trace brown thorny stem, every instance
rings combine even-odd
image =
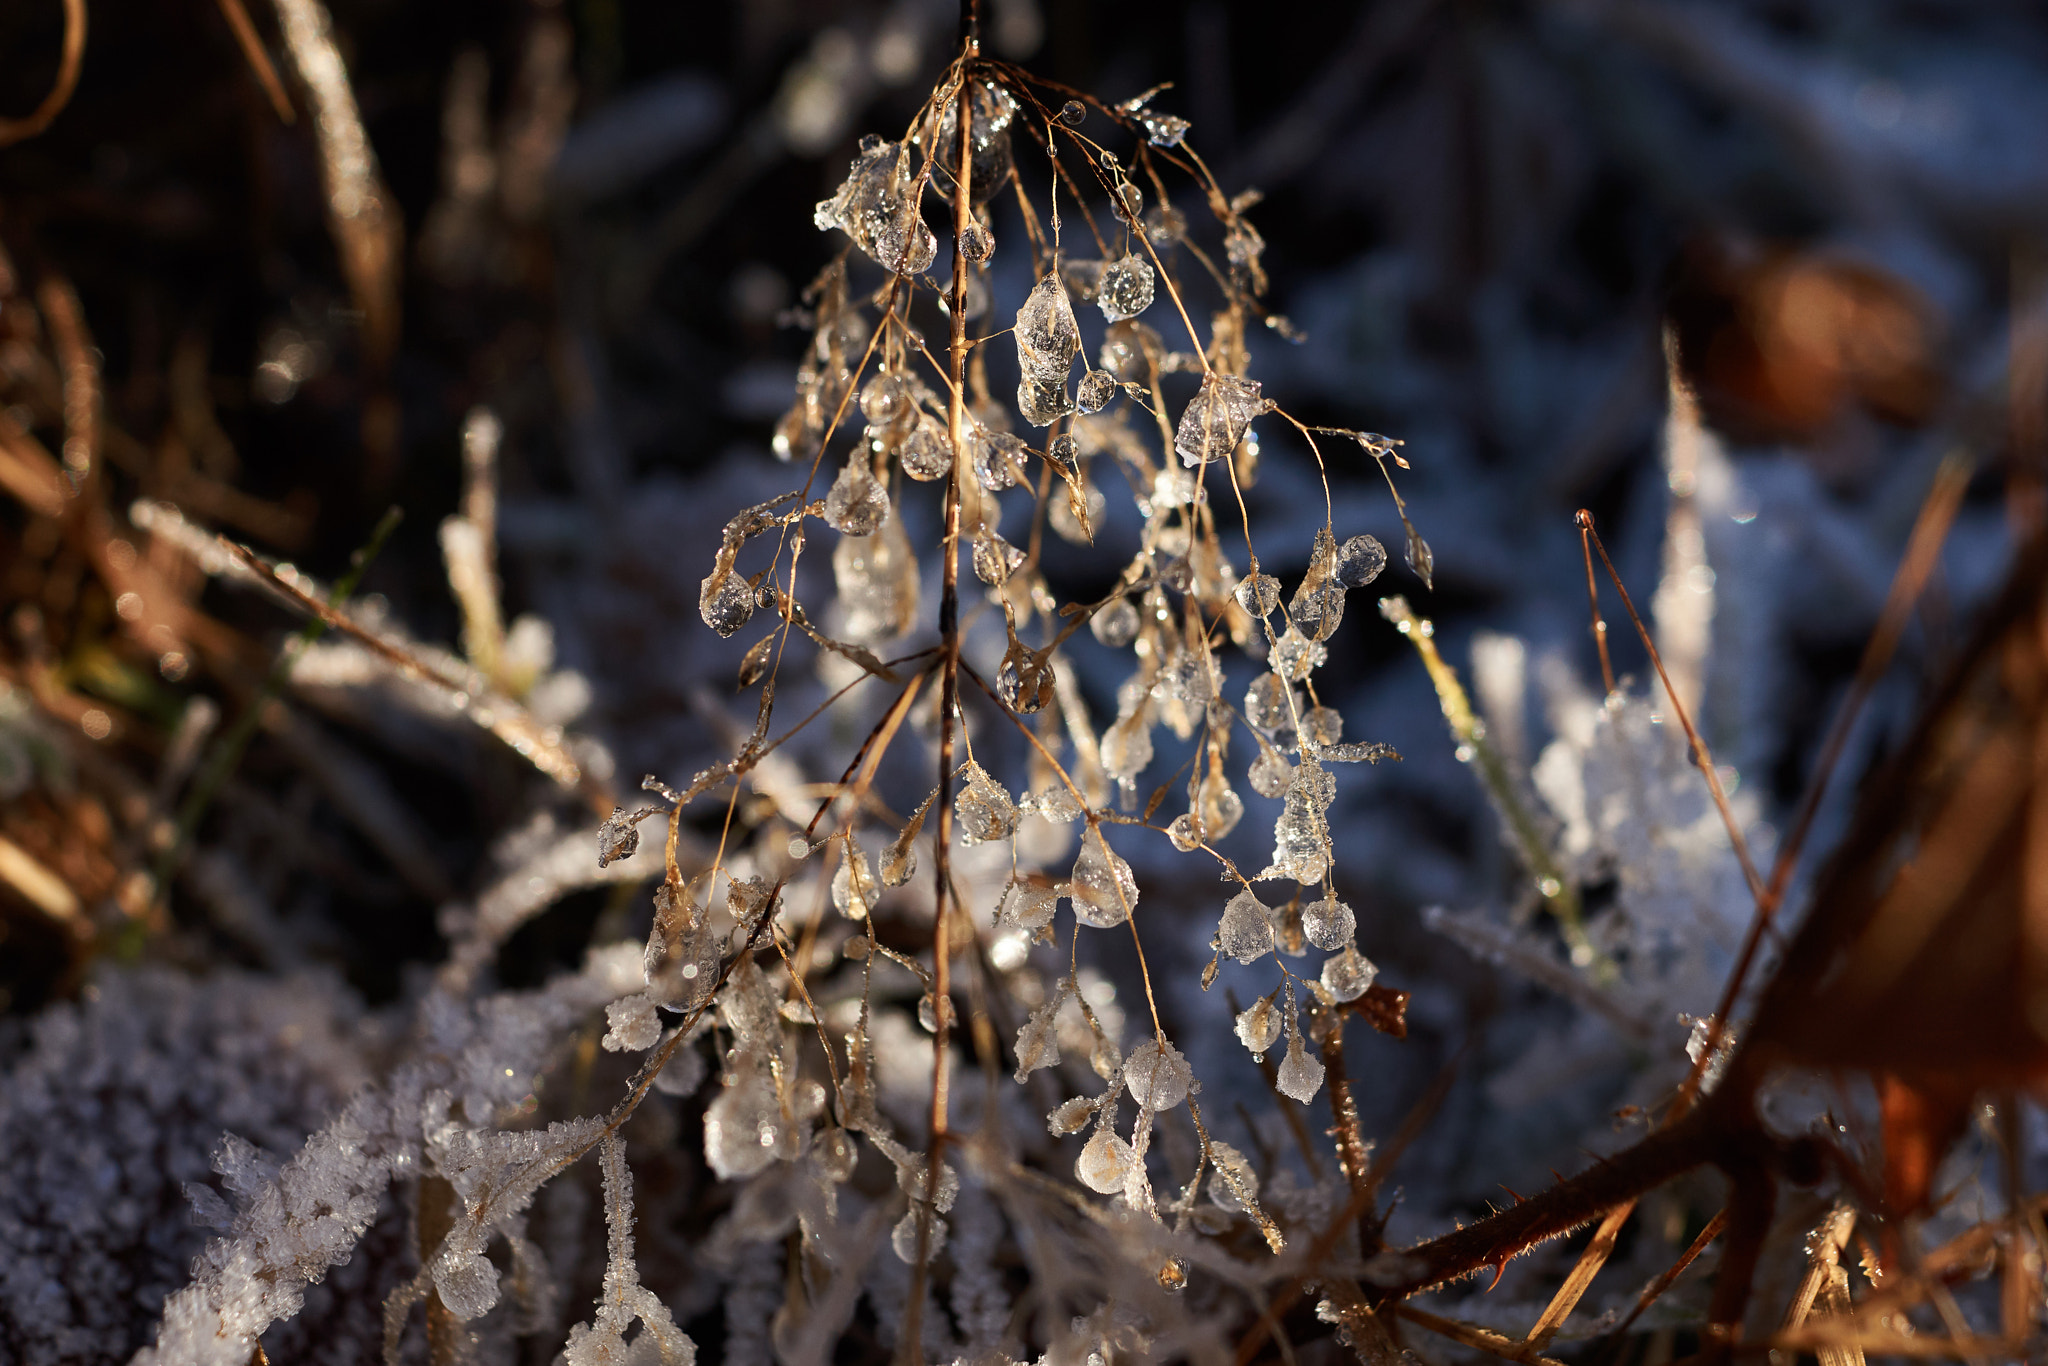
[[[1802,807],[1794,835],[1779,852],[1768,885],[1751,871],[1738,831],[1730,827],[1756,895],[1758,915],[1711,1024],[1709,1040],[1657,1132],[1576,1177],[1476,1223],[1410,1249],[1399,1277],[1378,1288],[1381,1300],[1392,1300],[1506,1261],[1545,1240],[1572,1231],[1690,1169],[1710,1163],[1747,1176],[1773,1165],[1784,1147],[1757,1123],[1747,1086],[1732,1084],[1700,1100],[1700,1081],[1724,1034],[1725,1024],[1762,934],[1770,923],[1848,727],[1900,639],[1908,613],[1926,579],[1968,481],[1966,462],[1950,461],[1941,468],[1921,510],[1850,694],[1837,718]],[[1656,664],[1654,650],[1586,512],[1579,512],[1577,523],[1600,557]],[[1713,793],[1721,791],[1701,741],[1680,712]]]
[[[948,405],[949,436],[954,454],[945,485],[939,626],[941,643],[939,778],[934,835],[934,1027],[932,1092],[924,1196],[918,1211],[916,1251],[901,1351],[912,1366],[922,1362],[921,1313],[930,1254],[931,1224],[947,1135],[947,1058],[951,1020],[949,916],[950,846],[953,830],[952,787],[960,662],[958,565],[962,464],[966,443],[967,279],[966,232],[972,221],[972,64],[979,52],[978,38],[971,27],[962,39],[962,53],[956,65],[956,120],[959,138],[953,202],[954,251],[949,316],[950,391]]]

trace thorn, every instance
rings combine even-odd
[[[1497,1183],[1513,1197],[1518,1205],[1525,1202],[1526,1198],[1522,1196],[1512,1188],[1503,1183]]]
[[[1496,1273],[1486,1292],[1490,1294],[1498,1285],[1504,1274],[1509,1257],[1504,1256],[1495,1263]]]

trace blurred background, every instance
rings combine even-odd
[[[246,706],[295,617],[175,548],[214,529],[332,581],[392,504],[407,516],[361,585],[416,640],[452,647],[464,629],[435,528],[463,506],[465,425],[480,405],[496,416],[498,574],[532,709],[589,737],[586,770],[625,789],[644,771],[677,783],[730,752],[751,719],[726,707],[736,657],[698,623],[695,594],[725,518],[788,486],[768,447],[808,337],[789,313],[838,242],[812,224],[866,131],[900,132],[954,48],[958,12],[948,3],[333,0],[331,35],[301,1],[96,0],[74,94],[44,132],[0,149],[0,609],[0,835],[26,859],[0,880],[0,1043],[19,1048],[34,1012],[80,991],[97,959],[138,945],[196,964],[333,967],[373,1007],[445,952],[436,909],[476,883],[532,775],[467,729],[330,679],[305,685],[295,722],[263,728],[184,837],[190,855],[161,903],[137,892],[204,743]],[[1402,0],[1298,5],[986,0],[990,50],[1111,102],[1155,87],[1228,193],[1258,189],[1272,304],[1301,335],[1254,337],[1251,373],[1294,415],[1405,440],[1403,492],[1436,557],[1434,590],[1389,570],[1475,685],[1500,748],[1527,766],[1561,733],[1568,697],[1598,686],[1574,510],[1589,508],[1676,665],[1763,848],[1800,794],[1938,461],[1960,450],[1979,470],[1919,622],[1856,736],[1815,842],[1839,832],[1855,782],[1898,733],[2008,557],[2007,504],[2041,496],[2048,402],[2048,10],[2017,0]],[[1560,1105],[1574,1070],[1510,1075],[1550,998],[1422,925],[1423,907],[1513,913],[1523,878],[1408,646],[1359,604],[1326,672],[1351,738],[1390,741],[1405,758],[1345,787],[1332,814],[1364,948],[1413,1000],[1413,1046],[1378,1053],[1367,1128],[1386,1132],[1459,1046],[1488,1055],[1456,1108]],[[59,0],[0,6],[0,112],[25,117],[57,79],[66,23]],[[1322,500],[1300,448],[1271,431],[1250,514],[1304,563]],[[530,921],[496,966],[516,986],[575,956],[619,899],[595,888]],[[1338,534],[1401,535],[1376,470],[1332,463]],[[1538,1152],[1522,1131],[1450,1120],[1440,1170],[1484,1169],[1490,1144]],[[78,366],[98,368],[98,463],[74,463],[66,407]],[[89,484],[99,521],[42,516],[41,457]],[[1609,593],[1616,669],[1642,683],[1646,661]],[[127,576],[147,571],[165,596],[127,606]],[[1575,1101],[1549,1131],[1576,1134],[1588,1109]],[[1201,962],[1207,922],[1179,953]]]

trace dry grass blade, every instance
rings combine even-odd
[[[285,43],[297,73],[310,95],[330,221],[352,297],[363,316],[363,338],[373,367],[381,370],[395,350],[400,327],[400,272],[403,261],[403,232],[398,206],[382,180],[334,33],[331,16],[320,0],[275,0]]]
[[[1637,1201],[1630,1200],[1609,1211],[1598,1227],[1569,1274],[1528,1334],[1524,1344],[1529,1350],[1540,1351],[1556,1336],[1612,1252],[1621,1230],[1633,1212]]]
[[[1525,1343],[1485,1328],[1436,1315],[1407,1304],[1396,1304],[1389,1308],[1395,1316],[1414,1323],[1444,1337],[1503,1359],[1524,1363],[1528,1366],[1564,1366],[1556,1359],[1542,1355]]]
[[[271,589],[330,627],[349,635],[409,679],[442,688],[462,713],[564,788],[576,789],[583,781],[582,767],[563,745],[559,729],[539,723],[516,702],[496,692],[480,674],[466,669],[456,678],[369,629],[284,577],[249,549],[222,536],[219,545]]]
[[[241,0],[217,0],[220,11],[232,30],[244,56],[263,89],[275,113],[282,123],[290,125],[296,122],[296,114],[274,65]]]

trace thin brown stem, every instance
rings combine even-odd
[[[51,89],[32,114],[19,118],[0,118],[0,146],[5,146],[41,134],[68,104],[79,79],[87,29],[86,0],[63,0],[65,22],[59,71]]]
[[[1608,628],[1600,610],[1592,556],[1590,515],[1582,510],[1578,524],[1581,536],[1592,633],[1597,647],[1604,689],[1603,696],[1611,696],[1616,690],[1616,680],[1611,661],[1608,644]]]
[[[921,1316],[929,1268],[933,1207],[947,1136],[947,1086],[951,1015],[950,852],[953,830],[952,798],[960,667],[958,548],[960,530],[962,465],[966,448],[967,280],[966,232],[972,221],[972,63],[978,54],[977,25],[967,25],[957,72],[958,157],[953,199],[953,273],[949,315],[950,392],[948,398],[948,427],[953,456],[945,484],[940,607],[941,664],[939,769],[934,840],[934,1049],[925,1191],[917,1226],[917,1249],[901,1351],[910,1366],[922,1363]]]

